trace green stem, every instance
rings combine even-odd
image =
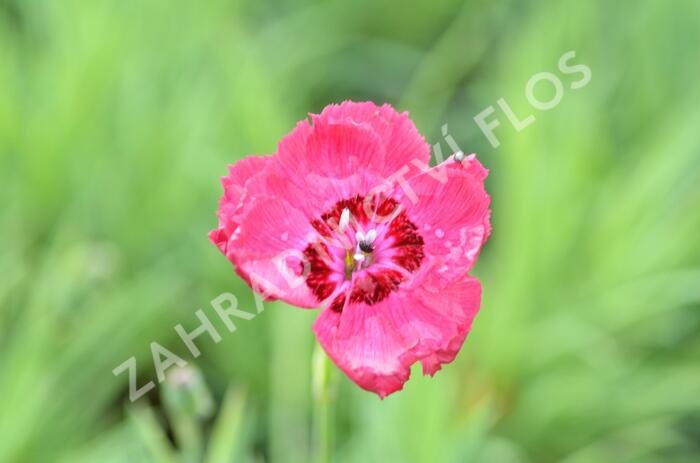
[[[202,440],[202,435],[199,422],[195,417],[189,416],[182,414],[177,414],[171,417],[171,425],[182,456],[183,462],[188,463],[194,463],[201,461],[203,449]]]
[[[315,463],[330,463],[333,451],[334,407],[336,396],[335,372],[333,366],[321,346],[317,344],[314,349],[312,360],[312,392],[314,401],[313,424],[313,447]]]

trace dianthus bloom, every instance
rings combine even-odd
[[[313,327],[316,337],[331,359],[358,385],[383,397],[402,388],[410,373],[410,366],[420,360],[424,374],[433,375],[445,363],[452,362],[462,345],[481,303],[481,284],[468,274],[490,232],[489,197],[483,186],[487,172],[474,156],[454,155],[436,167],[429,168],[430,149],[406,113],[397,113],[390,105],[346,102],[326,107],[321,113],[301,122],[279,143],[276,155],[247,157],[230,167],[229,175],[223,178],[224,194],[219,205],[219,226],[209,237],[235,266],[238,274],[254,289],[269,299],[279,299],[302,308],[323,308]]]

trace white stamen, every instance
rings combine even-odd
[[[376,238],[377,234],[377,233],[375,229],[370,229],[365,236],[365,242],[369,244],[373,243]]]
[[[365,257],[365,255],[361,253],[357,253],[353,256],[355,261],[360,262],[364,261]]]
[[[339,230],[341,233],[344,232],[349,222],[350,216],[350,212],[348,208],[344,208],[341,214],[339,226]]]
[[[358,230],[356,233],[356,240],[359,242],[361,242],[365,240],[365,235],[362,233],[363,232]]]
[[[455,153],[454,158],[456,161],[460,162],[464,160],[465,156],[465,154],[461,151],[459,151]]]

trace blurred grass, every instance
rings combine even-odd
[[[541,2],[422,0],[405,6],[389,2],[182,2],[1,0],[0,5],[0,361],[0,461],[166,461],[181,458],[158,392],[129,410],[126,377],[115,378],[110,370],[133,354],[138,360],[140,385],[155,378],[148,345],[155,340],[190,361],[172,326],[196,327],[195,311],[225,290],[236,294],[243,308],[254,308],[253,298],[205,236],[215,222],[214,213],[226,164],[247,154],[273,152],[277,140],[308,112],[343,99],[387,101],[409,111],[431,144],[441,141],[440,128],[445,122],[464,150],[476,151],[491,170],[494,233],[476,269],[485,286],[483,309],[459,358],[431,380],[414,373],[404,391],[382,402],[342,379],[337,422],[335,461],[465,462],[688,462],[700,459],[700,137],[700,60],[700,5],[697,1]],[[201,422],[203,434],[211,435],[211,461],[308,462],[310,453],[312,313],[274,303],[231,335],[218,323],[224,341],[197,340],[204,354],[196,361],[218,404],[215,415]],[[503,96],[520,116],[533,111],[524,97],[525,83],[535,72],[555,71],[559,57],[570,49],[594,71],[590,85],[577,91],[567,88],[561,104],[518,133],[498,110],[500,148],[492,149],[471,118]]]

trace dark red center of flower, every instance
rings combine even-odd
[[[364,197],[358,195],[338,202],[328,211],[310,222],[319,235],[304,249],[306,283],[320,302],[330,300],[330,309],[341,312],[346,303],[362,303],[372,305],[386,298],[392,291],[396,291],[409,275],[418,269],[424,256],[423,239],[396,200],[378,195]]]

